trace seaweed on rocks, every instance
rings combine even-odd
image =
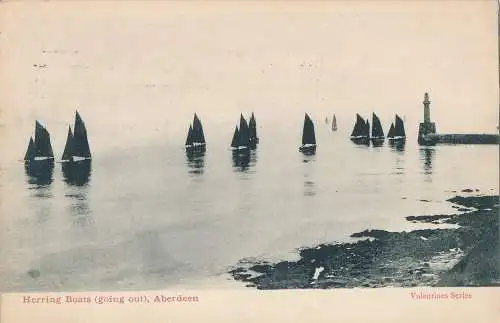
[[[422,286],[500,286],[499,257],[498,195],[496,196],[454,197],[448,201],[467,208],[475,208],[462,214],[407,217],[406,219],[413,222],[442,223],[458,224],[458,229],[428,229],[405,232],[390,232],[383,230],[368,230],[352,234],[352,238],[366,238],[353,243],[325,244],[310,248],[299,249],[300,260],[296,261],[284,261],[273,263],[256,261],[239,265],[230,272],[234,279],[248,283],[248,286],[260,289],[328,288],[381,287],[392,286],[399,287]]]

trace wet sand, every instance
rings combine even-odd
[[[455,224],[458,228],[446,229],[429,229],[406,232],[390,232],[382,230],[367,230],[350,235],[362,239],[354,243],[332,244],[324,244],[311,248],[299,249],[300,260],[296,261],[284,261],[276,263],[262,262],[241,262],[229,272],[235,280],[246,282],[248,287],[260,289],[349,288],[362,287],[370,288],[385,287],[438,286],[500,286],[499,223],[499,195],[491,196],[455,197],[447,200],[466,212],[461,214],[407,217],[407,221],[437,224]]]

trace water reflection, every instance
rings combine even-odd
[[[250,150],[246,149],[244,150],[233,150],[232,153],[232,157],[233,167],[234,171],[241,172],[247,171],[250,167],[253,167],[256,163],[257,159],[257,155],[255,150]]]
[[[303,157],[302,160],[303,163],[307,163],[314,162],[316,159],[316,155],[314,153],[310,154],[308,154],[304,153],[302,157]]]
[[[83,227],[87,226],[92,223],[92,219],[90,216],[92,212],[90,206],[89,206],[87,186],[81,187],[75,187],[76,190],[65,195],[69,200],[68,209],[69,213],[72,217],[73,223]]]
[[[370,144],[370,139],[366,137],[361,137],[357,138],[350,138],[353,143],[359,146],[369,146]]]
[[[316,186],[315,182],[307,179],[307,176],[306,179],[304,181],[304,196],[312,196],[316,195]]]
[[[382,147],[385,141],[385,139],[384,138],[380,138],[374,139],[373,137],[371,140],[373,148],[374,147]]]
[[[53,160],[41,160],[39,161],[33,161],[25,163],[24,168],[25,168],[25,172],[27,176],[27,183],[32,184],[39,186],[46,186],[51,184],[53,180],[53,176],[54,162]]]
[[[205,162],[205,151],[203,150],[193,151],[195,150],[186,150],[186,162],[189,170],[188,170],[190,174],[203,174],[204,170]]]
[[[433,148],[427,147],[423,147],[425,148],[420,148],[420,160],[422,161],[423,165],[424,174],[428,175],[432,174],[432,165],[434,154],[435,152]]]
[[[389,140],[389,145],[392,149],[393,150],[401,152],[403,152],[405,151],[406,141],[405,139],[399,140]]]
[[[64,181],[70,185],[81,186],[87,185],[90,179],[91,171],[91,160],[82,160],[84,161],[66,163],[62,163],[62,169]]]

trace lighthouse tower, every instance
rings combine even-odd
[[[428,93],[424,93],[424,99],[423,103],[424,107],[424,122],[420,123],[419,127],[418,138],[418,143],[421,145],[429,145],[434,143],[430,139],[427,135],[436,133],[436,127],[434,122],[431,122],[430,115],[430,102]]]
[[[424,103],[424,123],[429,124],[430,122],[430,102],[428,93],[425,93],[424,98],[423,105]]]

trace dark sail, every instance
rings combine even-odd
[[[373,112],[372,121],[372,130],[371,137],[374,138],[383,138],[384,136],[384,134],[382,126],[380,120],[376,114],[374,113]]]
[[[47,130],[36,120],[35,134],[35,138],[34,142],[35,146],[35,157],[54,157],[52,147],[50,141],[50,136]]]
[[[232,140],[231,145],[232,148],[237,148],[239,143],[239,131],[237,126],[236,125]]]
[[[24,159],[26,161],[32,160],[35,156],[35,145],[32,137],[30,137],[29,145],[28,146]]]
[[[368,120],[369,119],[366,119],[365,124],[365,126],[363,132],[363,136],[369,137],[370,135],[370,124]]]
[[[257,144],[259,140],[257,136],[256,123],[256,122],[253,112],[252,114],[249,123],[250,138],[250,142],[253,144]]]
[[[397,115],[396,116],[394,136],[397,137],[406,137],[405,133],[404,124],[403,120]]]
[[[72,132],[71,127],[69,127],[67,137],[67,139],[64,151],[62,156],[62,160],[69,160],[72,158],[74,149],[74,137]]]
[[[246,121],[243,116],[242,114],[240,117],[240,121],[238,146],[248,147],[250,144],[250,130],[248,125]]]
[[[185,146],[191,146],[193,143],[193,130],[191,124],[189,127],[188,134],[186,139]]]
[[[353,130],[351,134],[351,137],[357,137],[362,136],[364,135],[365,123],[364,119],[358,114],[356,114],[356,122],[354,126]]]
[[[332,125],[332,129],[333,131],[337,131],[337,123],[335,113],[333,116]]]
[[[193,121],[193,128],[192,135],[193,143],[205,143],[205,139],[203,129],[201,122],[196,114],[197,113],[195,113]]]
[[[89,146],[85,124],[77,111],[75,117],[75,121],[73,141],[73,155],[81,157],[90,158],[91,156],[90,148]]]
[[[302,145],[310,144],[311,145],[315,145],[316,143],[314,125],[307,113],[305,115],[303,131],[302,140]]]
[[[389,138],[393,138],[394,136],[395,129],[394,128],[394,123],[391,123],[391,124],[387,137]]]

